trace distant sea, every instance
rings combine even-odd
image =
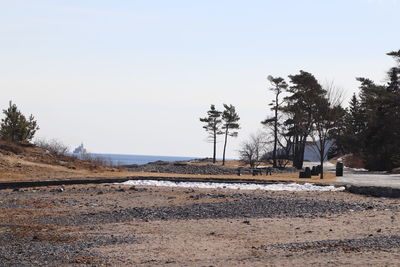
[[[127,165],[136,164],[140,165],[150,163],[148,162],[163,161],[170,161],[168,162],[177,161],[183,161],[195,159],[195,157],[188,157],[168,156],[164,156],[144,155],[140,155],[118,154],[105,154],[93,153],[89,153],[90,157],[95,158],[101,158],[106,160],[107,161],[111,161],[113,165]],[[71,155],[79,157],[79,154],[73,154]]]

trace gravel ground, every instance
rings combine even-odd
[[[76,214],[72,216],[64,216],[58,217],[50,216],[42,218],[43,221],[63,225],[77,225],[99,223],[112,223],[133,221],[138,219],[147,220],[187,220],[239,218],[265,218],[282,217],[289,218],[293,217],[308,218],[323,217],[338,213],[375,209],[379,210],[390,209],[390,206],[385,206],[373,204],[361,204],[332,201],[317,201],[309,200],[287,199],[261,198],[257,197],[217,203],[198,203],[182,206],[171,206],[148,208],[136,208],[105,211]]]
[[[358,239],[331,240],[327,240],[311,242],[301,242],[295,243],[279,244],[263,246],[258,249],[270,250],[268,249],[281,249],[291,251],[297,251],[312,250],[325,253],[339,250],[348,251],[360,251],[363,249],[383,249],[400,248],[400,236],[394,235],[396,236],[382,236],[374,237],[374,236]]]
[[[0,234],[0,266],[37,266],[48,265],[55,266],[63,264],[72,264],[85,263],[90,264],[98,262],[107,263],[106,258],[90,251],[90,249],[106,246],[122,244],[131,244],[138,240],[133,236],[115,236],[89,235],[83,238],[77,235],[63,234],[65,235],[54,235],[50,234],[45,236],[37,235],[16,239],[12,233]]]
[[[0,190],[0,266],[149,266],[169,264],[173,266],[241,266],[324,265],[333,258],[338,265],[390,265],[400,261],[400,243],[398,218],[400,218],[400,199],[383,199],[354,195],[344,192],[278,192],[146,187],[136,187],[116,185],[82,185],[74,186],[23,189],[18,191]]]

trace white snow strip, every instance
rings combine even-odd
[[[318,186],[310,183],[300,184],[295,183],[287,184],[255,184],[233,183],[221,183],[199,182],[179,182],[165,181],[143,180],[131,180],[120,184],[130,185],[145,186],[175,187],[192,188],[221,189],[250,190],[280,191],[342,191],[346,189],[344,187],[326,186]]]
[[[363,168],[352,168],[353,171],[364,172],[368,172],[368,170]]]

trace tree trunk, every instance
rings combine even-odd
[[[304,159],[304,155],[306,143],[306,137],[304,137],[301,143],[299,155],[299,169],[302,169],[303,167]]]
[[[296,169],[302,169],[304,160],[305,141],[307,139],[303,137],[299,138],[297,135],[296,137],[296,142],[294,150],[294,154],[293,165]]]
[[[222,164],[224,167],[225,163],[225,155],[227,142],[228,132],[228,128],[227,126],[225,134],[225,138],[223,152],[223,157]]]
[[[294,139],[293,157],[293,166],[297,169],[299,169],[299,143],[298,136],[295,136]]]
[[[323,179],[324,177],[324,167],[323,169],[324,164],[324,160],[322,159],[320,163],[321,164],[321,168],[320,179]]]
[[[323,167],[324,163],[325,145],[325,143],[326,142],[322,141],[320,143],[320,162],[321,168],[320,179],[323,179],[324,177],[324,171]],[[320,139],[321,141],[321,138]]]
[[[217,138],[216,130],[214,130],[213,143],[213,162],[215,165],[216,161],[216,136]]]
[[[278,98],[278,94],[276,95],[275,104],[275,109],[274,126],[274,140],[273,157],[273,167],[276,168],[277,166],[277,151],[278,133]]]

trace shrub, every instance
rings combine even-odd
[[[41,148],[50,152],[50,153],[59,155],[61,154],[65,154],[69,152],[69,147],[65,145],[61,142],[55,139],[53,139],[49,141],[45,139],[36,139],[34,143],[37,146]]]

